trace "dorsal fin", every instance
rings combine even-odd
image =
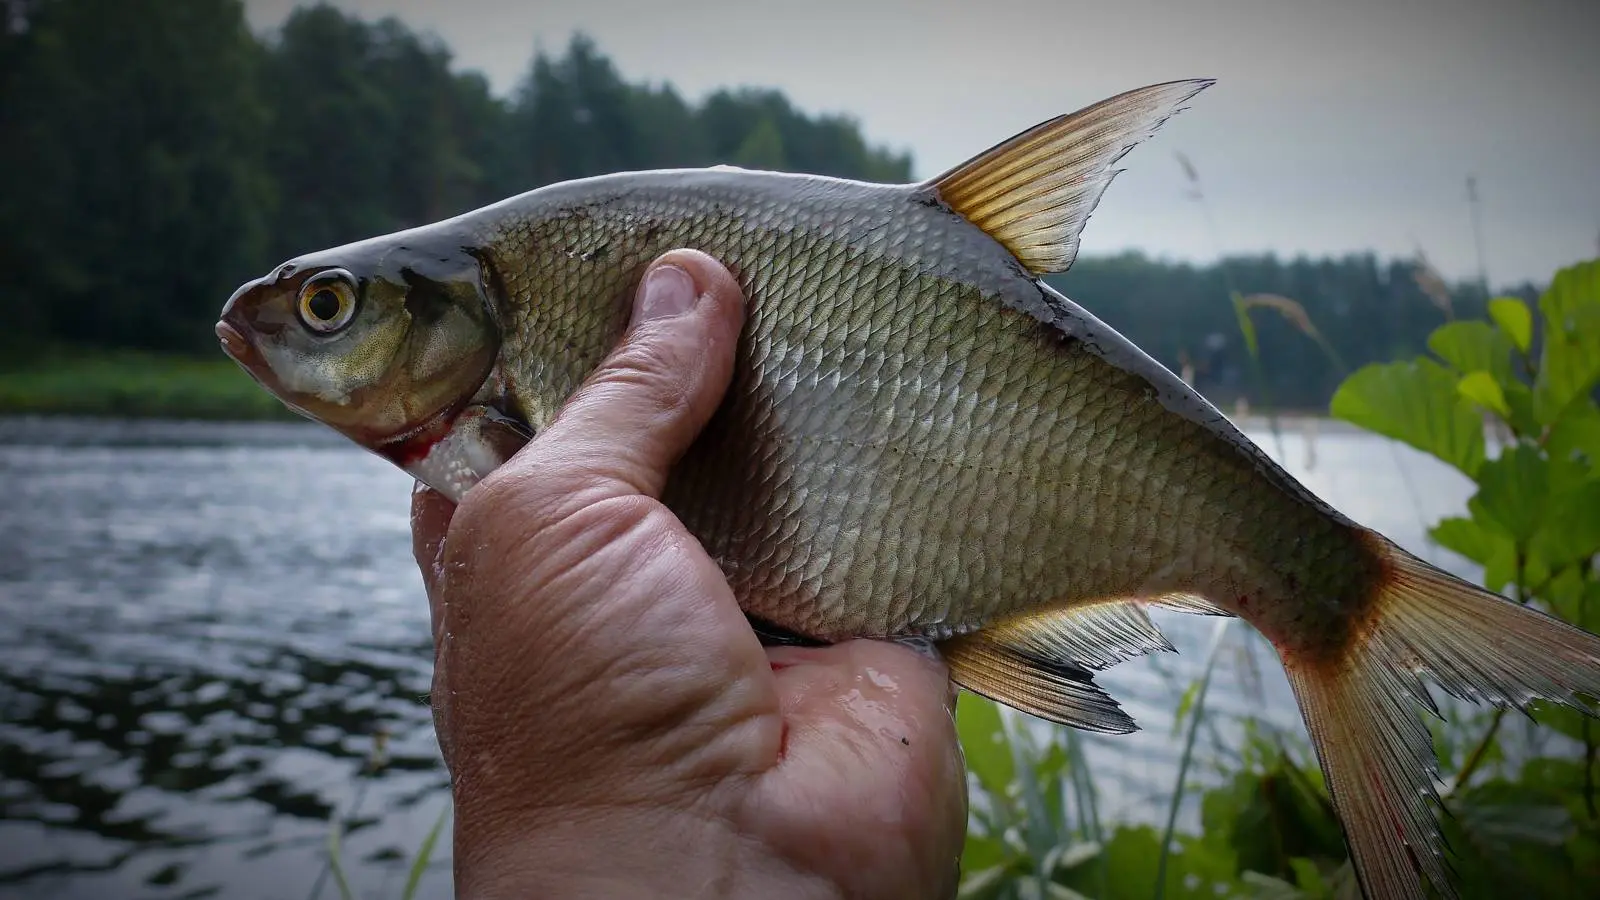
[[[1188,100],[1215,82],[1210,78],[1159,84],[1132,90],[1074,112],[1046,121],[988,150],[929,182],[946,204],[1008,248],[1033,274],[1065,272],[1077,256],[1080,233],[1107,186],[1119,171],[1111,167],[1130,149],[1149,137]]]

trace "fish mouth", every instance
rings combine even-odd
[[[234,324],[223,318],[216,323],[215,330],[223,352],[242,368],[255,381],[270,390],[271,386],[264,377],[267,369],[265,361],[255,347]]]
[[[235,360],[243,363],[245,357],[253,353],[253,349],[240,332],[231,324],[225,320],[219,320],[215,326],[215,332],[225,353]]]

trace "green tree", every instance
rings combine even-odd
[[[787,168],[786,157],[782,138],[777,127],[771,118],[762,118],[748,134],[733,154],[732,162],[737,165],[753,169],[776,170],[783,170]]]
[[[287,19],[268,53],[264,87],[274,113],[267,160],[280,196],[270,258],[277,259],[451,216],[496,198],[497,181],[506,179],[503,141],[506,113],[481,76],[454,74],[448,49],[413,33],[394,18],[368,24],[325,4],[299,8]]]
[[[37,326],[50,336],[107,345],[199,348],[211,339],[197,324],[214,315],[217,302],[257,261],[270,191],[259,161],[266,120],[254,78],[259,55],[237,0],[169,0],[158,7],[108,0],[53,0],[36,4],[11,4],[26,13],[26,41],[8,37],[5,90],[6,136],[0,156],[0,226],[11,248],[0,275],[0,296],[33,309]]]

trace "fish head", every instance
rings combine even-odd
[[[422,436],[442,433],[491,375],[499,353],[500,335],[484,264],[458,241],[396,239],[393,235],[299,257],[238,288],[224,306],[215,328],[223,349],[266,390],[297,413],[335,429],[362,446],[391,457]]]

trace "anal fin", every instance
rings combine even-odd
[[[947,640],[939,645],[955,681],[967,690],[1051,722],[1095,732],[1121,734],[1139,730],[1137,725],[1111,696],[1094,683],[1092,672],[1142,654],[1173,649],[1136,601],[1116,600],[1069,606],[1038,615],[1000,623],[985,630]]]
[[[1051,722],[1094,732],[1120,734],[1138,731],[1138,726],[1111,696],[1094,684],[1090,670],[1069,660],[1036,656],[1016,646],[993,639],[990,635],[980,632],[944,641],[940,646],[954,681],[967,690]]]

